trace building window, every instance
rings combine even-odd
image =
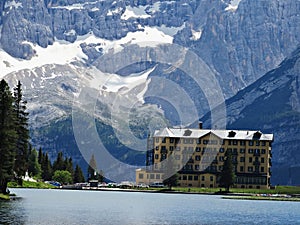
[[[249,157],[249,163],[252,163],[253,160],[252,157]]]
[[[258,141],[256,141],[256,146],[260,146],[260,142]]]
[[[248,153],[251,154],[253,153],[253,149],[248,149]]]
[[[194,176],[194,180],[197,181],[198,180],[198,176]]]
[[[159,138],[155,138],[156,143],[159,143]]]
[[[194,140],[193,139],[189,139],[189,143],[192,144],[194,143]]]
[[[237,140],[233,140],[233,145],[237,145],[238,143],[238,141]]]
[[[159,146],[156,146],[155,149],[158,150],[159,150]]]
[[[261,161],[262,164],[263,162],[264,164],[265,160],[262,156]]]
[[[208,140],[203,140],[203,144],[206,145],[208,144]]]
[[[244,172],[244,167],[242,166],[240,166],[240,172]]]
[[[156,179],[160,179],[160,174],[156,174]]]
[[[249,141],[249,146],[253,146],[253,141]]]
[[[196,147],[195,151],[198,152],[202,151],[201,150],[201,148],[200,147]]]
[[[265,172],[264,169],[264,167],[261,167],[261,171],[262,173]]]
[[[240,157],[240,162],[245,162],[245,157]]]
[[[232,145],[232,141],[230,140],[228,140],[228,145]]]
[[[223,166],[219,166],[219,171],[222,171],[223,170]]]
[[[162,143],[166,143],[166,138],[162,138]]]
[[[144,179],[144,174],[139,173],[141,174],[139,174],[139,179]]]
[[[241,146],[245,146],[245,141],[243,140],[241,140],[240,143]]]
[[[253,172],[253,167],[249,166],[248,168],[248,172]]]
[[[193,180],[193,176],[191,175],[189,175],[188,178],[188,180]]]
[[[174,138],[170,138],[170,143],[174,143]]]
[[[261,154],[265,154],[266,152],[266,150],[265,149],[261,149]]]
[[[154,177],[154,174],[150,174],[150,179],[154,179],[155,175]]]
[[[205,176],[201,176],[201,180],[204,181],[205,181]]]
[[[196,155],[195,158],[196,161],[200,161],[201,159],[202,158],[198,155]]]
[[[170,151],[173,151],[174,149],[173,145],[172,147],[171,145],[169,148]]]
[[[183,175],[183,180],[187,180],[187,176],[185,175]]]
[[[224,148],[220,148],[219,151],[220,153],[224,153]]]
[[[210,181],[213,181],[213,176],[210,176]]]
[[[175,160],[180,160],[180,155],[175,155]]]
[[[155,159],[159,159],[159,154],[155,154]]]
[[[261,141],[261,146],[266,146],[266,142],[265,141]]]
[[[210,184],[210,188],[213,188],[213,184]]]
[[[180,151],[181,150],[180,146],[177,146],[176,149],[176,151]]]
[[[219,140],[219,144],[222,145],[226,144],[225,143],[225,140],[223,139],[221,140]]]
[[[223,162],[224,160],[224,156],[219,156],[219,161]]]
[[[199,137],[197,140],[197,144],[201,144],[201,139]]]
[[[240,153],[243,153],[241,154],[245,153],[245,149],[243,148],[241,148],[240,151]]]

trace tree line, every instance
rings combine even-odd
[[[6,81],[3,78],[0,82],[0,193],[5,194],[9,193],[7,187],[9,182],[13,180],[22,186],[23,177],[27,171],[31,176],[45,180],[60,180],[69,183],[84,182],[85,180],[81,168],[77,164],[74,170],[72,158],[63,157],[62,152],[58,153],[56,160],[52,164],[47,153],[43,153],[41,148],[38,152],[30,145],[29,140],[30,139],[28,122],[29,118],[29,114],[26,106],[27,102],[23,99],[22,86],[21,82],[19,81],[12,91]],[[66,180],[61,180],[63,176]]]

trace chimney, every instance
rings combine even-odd
[[[203,124],[202,121],[199,120],[198,124],[198,128],[201,129],[203,128]]]

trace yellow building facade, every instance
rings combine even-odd
[[[172,159],[174,173],[178,172],[178,185],[184,187],[210,187],[212,188],[219,187],[220,174],[223,168],[226,152],[230,151],[235,174],[235,187],[240,188],[259,188],[264,189],[270,187],[271,167],[271,156],[272,158],[271,148],[273,140],[273,134],[264,134],[259,131],[237,130],[220,130],[196,129],[170,128],[165,128],[154,132],[153,136],[148,138],[147,165],[146,169],[140,169],[136,170],[136,182],[141,183],[150,184],[154,182],[162,182],[164,178],[164,173],[166,166],[167,158]]]

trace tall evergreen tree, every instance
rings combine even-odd
[[[82,169],[80,168],[78,164],[77,164],[75,169],[74,176],[74,183],[81,183],[85,181],[85,180]]]
[[[48,156],[48,153],[43,153],[42,162],[41,161],[42,175],[42,179],[46,181],[48,181],[52,179],[52,166]]]
[[[15,157],[16,139],[17,136],[15,124],[15,117],[13,103],[13,97],[8,85],[5,80],[1,80],[0,85],[0,192],[6,195],[7,191],[7,184],[13,176],[14,161]]]
[[[92,154],[89,164],[88,169],[88,180],[98,180],[99,182],[103,182],[104,180],[104,174],[102,170],[101,169],[99,173],[98,170],[97,165],[94,154]]]
[[[28,152],[29,133],[28,124],[28,112],[26,112],[26,106],[27,102],[23,100],[22,90],[22,86],[20,81],[19,80],[17,85],[14,89],[14,95],[13,93],[14,100],[14,104],[15,118],[17,137],[16,141],[15,158],[14,172],[15,172],[17,180],[20,185],[22,184],[22,176],[24,176],[27,169],[27,162],[29,153]]]
[[[66,168],[64,159],[63,154],[62,152],[59,152],[56,159],[53,164],[53,173],[58,170],[65,170]]]
[[[88,171],[88,180],[95,180],[97,177],[97,165],[94,154],[93,153],[89,162]]]
[[[70,173],[72,176],[73,179],[74,175],[73,161],[71,157],[69,158],[66,157],[65,160],[65,170],[69,172],[70,172]]]
[[[28,165],[28,172],[30,176],[39,177],[41,176],[41,166],[38,162],[38,154],[36,150],[34,149],[32,149],[29,156]]]
[[[235,178],[235,174],[233,165],[232,161],[232,157],[231,152],[227,151],[226,150],[224,163],[223,168],[223,169],[220,175],[220,181],[219,179],[220,186],[225,188],[227,193],[228,192],[229,192],[230,187],[234,184]]]

